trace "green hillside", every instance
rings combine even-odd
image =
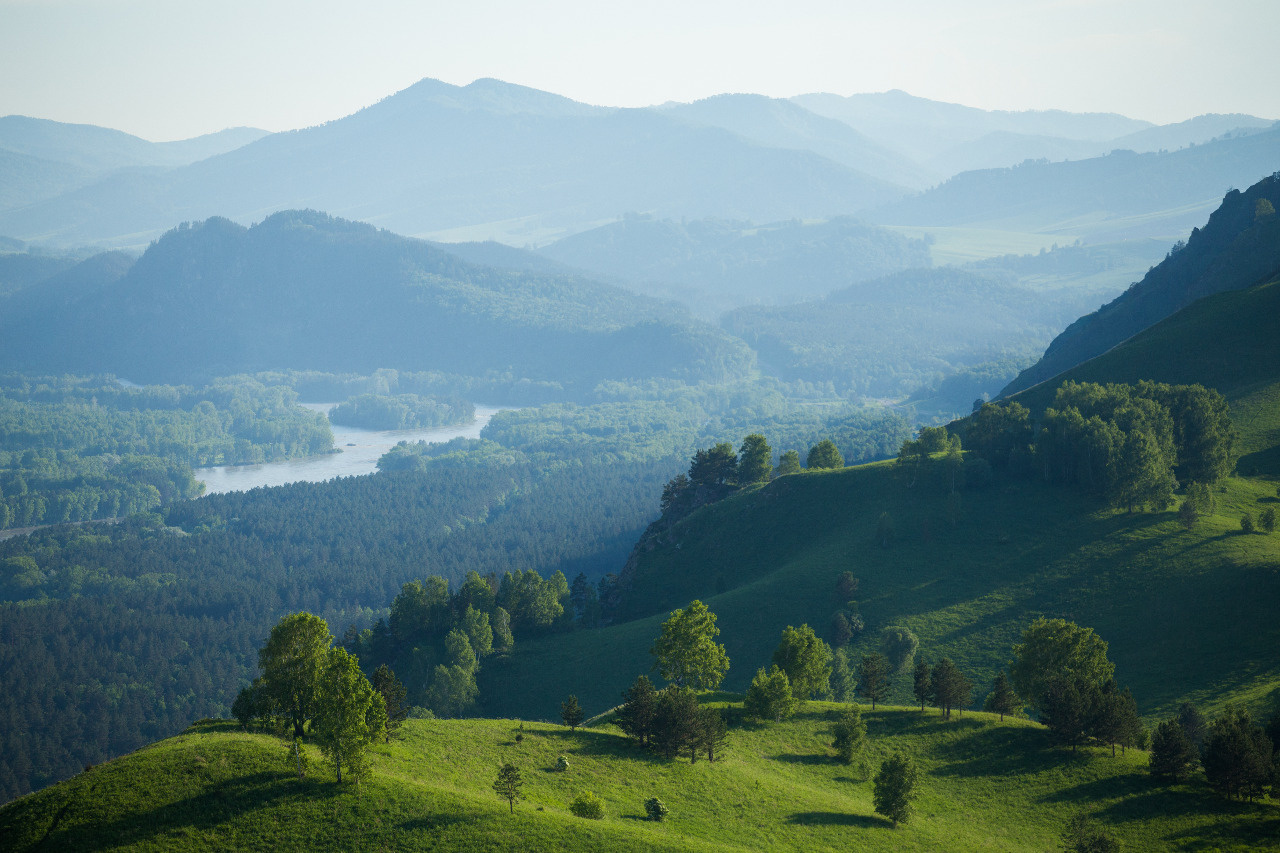
[[[1208,711],[1236,699],[1264,712],[1280,698],[1280,631],[1273,604],[1280,599],[1280,535],[1241,534],[1240,517],[1276,505],[1280,428],[1280,304],[1280,281],[1203,300],[1064,378],[1092,381],[1200,382],[1218,388],[1229,400],[1244,454],[1237,471],[1216,494],[1217,511],[1189,531],[1179,524],[1175,511],[1120,513],[1078,493],[1037,481],[1000,474],[984,489],[971,483],[953,499],[942,482],[911,479],[893,463],[789,476],[696,512],[639,549],[629,576],[631,607],[648,619],[523,644],[512,658],[490,667],[491,688],[483,689],[491,713],[508,714],[520,707],[551,715],[562,696],[576,691],[590,710],[611,706],[633,676],[650,668],[648,649],[666,612],[701,597],[715,613],[733,666],[725,683],[731,689],[744,689],[756,668],[768,662],[783,627],[807,622],[823,633],[840,604],[833,586],[845,569],[860,578],[859,608],[867,630],[853,641],[855,654],[872,650],[882,627],[903,624],[919,635],[922,655],[951,657],[978,684],[975,700],[981,700],[1021,631],[1037,616],[1063,617],[1093,628],[1110,644],[1119,683],[1131,686],[1144,716],[1155,720],[1188,699]],[[889,513],[897,534],[889,548],[874,543],[880,514]],[[1052,386],[1025,395],[1033,411],[1051,400]],[[896,696],[905,703],[910,688],[902,679]]]
[[[1221,802],[1198,782],[1161,789],[1147,780],[1145,752],[1134,750],[1114,758],[1104,749],[1083,749],[1076,753],[1050,747],[1043,729],[1027,722],[972,713],[946,722],[937,712],[887,708],[866,714],[870,744],[852,767],[837,762],[829,746],[834,704],[813,703],[789,723],[733,725],[727,751],[714,763],[655,758],[630,745],[612,726],[572,733],[560,726],[504,720],[408,721],[405,739],[375,748],[370,782],[338,787],[316,752],[306,780],[292,774],[284,742],[270,735],[240,733],[227,723],[205,724],[0,808],[0,837],[6,850],[156,850],[261,849],[742,851],[885,850],[1041,851],[1055,847],[1063,826],[1075,813],[1088,812],[1131,851],[1182,849],[1264,849],[1280,828],[1280,807]],[[913,752],[923,776],[914,816],[897,829],[873,811],[868,770],[895,748]],[[523,799],[513,811],[490,788],[501,762],[514,762],[523,773]],[[567,805],[584,790],[602,798],[606,814],[600,822],[573,817]],[[663,823],[646,820],[643,802],[656,795],[671,809]],[[567,772],[554,769],[561,754],[570,760]]]
[[[1280,474],[1280,337],[1280,279],[1246,289],[1229,291],[1207,297],[1108,351],[1053,379],[1010,397],[1036,412],[1052,400],[1053,391],[1062,381],[1113,382],[1135,382],[1142,379],[1164,382],[1197,383],[1220,390],[1231,404],[1231,416],[1241,431],[1243,455],[1237,470],[1243,474],[1264,473],[1273,477]]]

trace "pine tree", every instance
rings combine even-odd
[[[987,697],[984,707],[985,711],[999,714],[1001,722],[1006,714],[1010,715],[1015,714],[1022,709],[1022,703],[1010,685],[1005,673],[1002,669],[998,674],[991,694]]]
[[[943,711],[944,717],[950,718],[952,709],[961,708],[968,703],[972,689],[972,684],[949,659],[944,656],[934,668],[931,675],[933,699],[936,707]]]
[[[520,800],[520,793],[523,784],[519,770],[512,763],[504,763],[500,769],[497,777],[492,786],[493,790],[499,797],[508,800],[511,814],[514,815],[514,803]]]
[[[580,706],[576,695],[572,694],[561,704],[561,716],[564,724],[574,730],[580,725],[585,717],[584,713]]]
[[[871,702],[873,712],[877,703],[887,697],[890,687],[890,665],[883,655],[877,652],[862,656],[858,670],[859,682],[858,689],[860,694]]]
[[[918,772],[911,758],[896,752],[883,762],[874,779],[873,803],[876,812],[889,818],[895,828],[909,819],[913,801],[918,795]]]
[[[695,737],[697,744],[696,748],[705,751],[708,762],[714,763],[716,753],[722,750],[727,739],[727,725],[722,714],[718,709],[709,707],[699,707]]]
[[[924,712],[925,704],[931,699],[933,692],[931,670],[926,658],[921,657],[916,662],[913,673],[913,694],[920,703],[920,711]]]
[[[646,746],[652,733],[657,704],[657,693],[647,676],[640,675],[628,690],[623,693],[624,703],[618,712],[615,723],[626,734],[636,739],[641,746]]]
[[[407,695],[407,690],[387,664],[381,664],[375,671],[372,683],[375,690],[382,696],[386,709],[387,720],[386,731],[386,741],[389,742],[393,734],[397,732],[408,715],[408,708],[404,702]]]
[[[738,459],[737,480],[738,486],[746,486],[769,481],[772,471],[771,457],[772,451],[763,435],[754,433],[745,437],[740,449]]]
[[[1153,777],[1181,782],[1188,778],[1196,761],[1195,747],[1187,737],[1177,718],[1173,717],[1159,724],[1152,736],[1149,763],[1149,772]]]

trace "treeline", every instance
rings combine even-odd
[[[1103,498],[1111,505],[1131,510],[1144,505],[1163,510],[1172,503],[1174,490],[1180,483],[1210,485],[1230,474],[1237,460],[1236,435],[1225,400],[1219,392],[1199,385],[1176,386],[1145,381],[1134,385],[1080,383],[1068,381],[1058,388],[1053,405],[1034,423],[1030,411],[1019,403],[984,404],[962,426],[966,447],[989,461],[995,467],[1041,477],[1046,481],[1074,487]]]
[[[199,495],[203,487],[193,478],[193,466],[259,462],[328,451],[332,446],[332,434],[325,417],[298,407],[294,392],[241,377],[225,379],[199,389],[182,386],[125,386],[110,377],[28,377],[9,375],[0,377],[0,529],[118,517],[154,509],[163,503]]]
[[[460,398],[439,399],[411,394],[384,395],[362,394],[350,398],[331,409],[327,417],[332,423],[374,430],[420,429],[469,423],[475,419],[475,408],[473,404]]]

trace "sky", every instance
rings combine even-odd
[[[653,0],[619,3],[608,0],[155,0],[0,0],[0,112],[117,128],[155,141],[180,139],[239,125],[282,131],[338,119],[427,77],[461,85],[488,76],[601,105],[632,106],[691,100],[725,92],[750,92],[780,97],[819,91],[844,95],[902,89],[914,95],[989,109],[1059,109],[1082,112],[1112,112],[1163,124],[1210,112],[1238,112],[1280,119],[1274,34],[1280,30],[1280,0],[776,0]]]

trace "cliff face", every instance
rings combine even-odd
[[[1244,289],[1273,277],[1280,269],[1280,218],[1273,211],[1280,206],[1280,173],[1275,173],[1242,192],[1232,189],[1202,229],[1195,229],[1185,246],[1176,247],[1159,265],[1112,302],[1073,323],[1052,342],[1039,362],[1026,369],[1000,393],[1005,397],[1049,379],[1104,352],[1205,296],[1225,291]]]

